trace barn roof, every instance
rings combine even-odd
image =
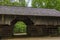
[[[0,14],[4,14],[13,15],[28,15],[41,16],[59,16],[60,18],[60,11],[58,11],[54,9],[49,9],[37,8],[31,8],[25,7],[21,7],[9,6],[0,6]]]

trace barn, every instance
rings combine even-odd
[[[27,26],[26,30],[27,28],[27,35],[25,36],[56,36],[60,35],[59,29],[60,27],[60,11],[58,11],[54,9],[49,9],[39,8],[35,8],[23,7],[9,6],[0,6],[0,35],[5,36],[13,36],[13,34],[14,24],[18,21],[23,21]]]

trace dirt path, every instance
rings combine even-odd
[[[50,37],[47,37],[43,38],[39,37],[35,37],[33,38],[14,38],[10,39],[12,38],[8,39],[2,39],[5,40],[60,40],[60,37],[52,37],[54,38]]]

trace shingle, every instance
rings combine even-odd
[[[15,15],[29,15],[42,16],[60,16],[60,11],[58,11],[54,9],[49,9],[37,8],[31,8],[25,7],[21,7],[9,6],[0,6],[0,14],[4,14]]]

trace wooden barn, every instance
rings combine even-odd
[[[0,35],[5,36],[12,36],[13,34],[14,24],[18,21],[23,21],[27,26],[26,30],[27,28],[27,35],[30,36],[58,36],[60,33],[60,29],[59,31],[60,25],[60,11],[58,11],[54,9],[48,9],[38,8],[34,8],[22,7],[8,6],[0,6]]]

